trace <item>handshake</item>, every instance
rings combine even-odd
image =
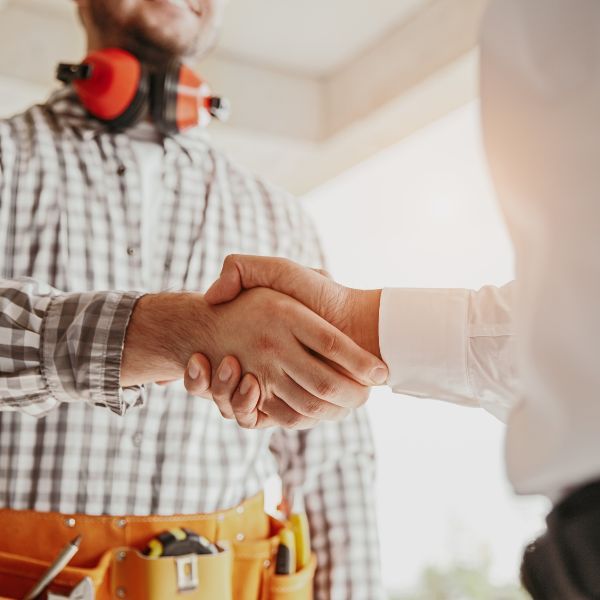
[[[346,288],[334,282],[322,272],[309,269],[285,259],[233,255],[226,258],[221,275],[205,295],[194,293],[159,293],[141,297],[134,310],[127,330],[121,368],[121,386],[151,382],[166,383],[183,377],[187,390],[194,395],[212,398],[225,418],[236,419],[241,427],[254,429],[278,425],[296,429],[310,428],[321,420],[339,420],[366,401],[370,386],[386,383],[388,371],[380,356],[378,333],[380,290],[365,291]]]

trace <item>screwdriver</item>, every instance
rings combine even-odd
[[[83,536],[79,535],[69,542],[60,552],[53,563],[49,567],[29,593],[25,596],[24,600],[33,600],[39,596],[43,591],[52,581],[66,566],[78,551]]]
[[[279,544],[276,556],[275,569],[275,573],[278,575],[292,575],[296,570],[295,535],[289,528],[285,527],[279,531]]]

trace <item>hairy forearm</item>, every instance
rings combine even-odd
[[[215,309],[206,303],[202,294],[181,292],[179,293],[163,293],[146,295],[138,301],[132,314],[126,335],[121,368],[121,383],[123,387],[157,381],[176,379],[183,377],[185,366],[193,352],[210,353],[214,324]]]

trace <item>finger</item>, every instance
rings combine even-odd
[[[313,395],[307,391],[286,374],[282,380],[277,382],[274,388],[276,395],[298,413],[306,417],[317,420],[322,420],[337,421],[342,419],[350,413],[348,409],[329,402]]]
[[[287,259],[244,255],[229,255],[225,260],[221,274],[205,294],[205,299],[212,304],[218,304],[232,300],[243,290],[258,287],[265,287],[270,288],[295,298],[314,310],[318,310],[318,301],[322,294],[321,289],[324,284],[336,285],[321,274],[312,269],[304,267]]]
[[[191,394],[197,396],[202,396],[210,393],[211,373],[211,365],[207,357],[199,353],[195,353],[190,358],[187,365],[184,380],[184,384],[187,391]]]
[[[239,385],[241,377],[241,367],[237,359],[232,356],[227,356],[222,361],[212,378],[211,388],[212,396],[223,417],[229,419],[234,419],[234,414],[231,405],[231,400],[235,392]],[[255,384],[258,388],[260,393],[258,382],[254,379]]]
[[[341,373],[318,357],[313,356],[306,352],[302,360],[287,361],[283,366],[285,373],[301,388],[311,395],[317,398],[346,409],[353,409],[362,406],[368,398],[370,392],[370,388],[359,383]]]
[[[254,384],[255,378],[247,373],[242,379],[239,386],[235,391],[231,399],[230,405],[236,420],[241,427],[251,429],[255,429],[260,421],[259,410],[259,403],[261,396],[261,391],[259,386]]]
[[[260,388],[252,386],[250,375],[245,375],[238,389],[235,393],[231,403],[237,421],[240,427],[248,429],[260,429],[277,425],[293,429],[304,429],[312,427],[316,424],[315,420],[300,414],[279,398],[275,396],[271,396],[265,399],[260,396]]]
[[[261,399],[259,409],[265,416],[261,423],[269,422],[276,425],[290,429],[299,430],[308,429],[314,427],[319,421],[315,419],[304,415],[295,410],[285,401],[277,395],[272,395],[265,399]]]
[[[313,351],[343,368],[352,375],[356,381],[365,385],[381,385],[387,380],[388,370],[385,364],[376,357],[362,348],[351,339],[319,316],[303,310],[298,319],[293,320],[293,333],[300,342]]]

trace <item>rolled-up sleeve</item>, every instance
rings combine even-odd
[[[103,406],[120,415],[130,407],[142,403],[142,389],[138,387],[124,389],[120,388],[120,368],[126,330],[135,303],[141,295],[135,292],[92,292],[64,294],[49,286],[30,279],[21,279],[12,281],[0,280],[0,410],[15,410],[42,417],[61,403],[84,401],[94,405]]]
[[[505,420],[517,394],[518,378],[516,369],[515,340],[512,316],[513,293],[514,283],[500,288],[487,286],[477,291],[462,289],[384,289],[381,297],[379,329],[381,353],[390,370],[389,384],[395,393],[438,399],[471,406],[481,406],[499,418]]]

